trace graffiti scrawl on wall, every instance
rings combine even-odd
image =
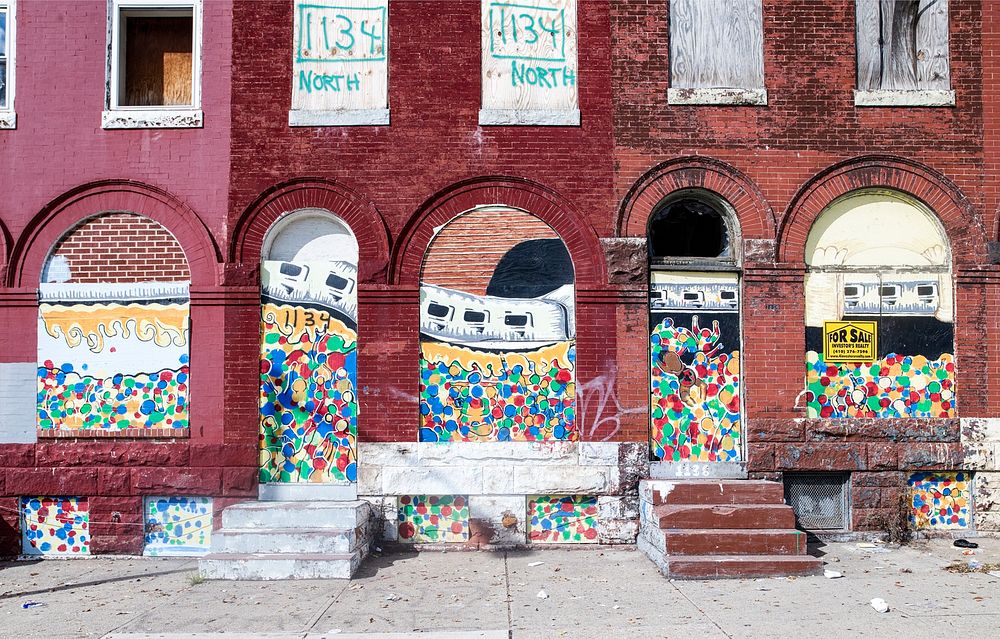
[[[262,292],[260,382],[260,481],[265,482],[352,482],[356,480],[357,386],[356,344],[357,340],[357,284],[356,245],[345,248],[336,239],[324,242],[323,225],[318,226],[319,233],[303,246],[278,247],[271,252],[290,259],[264,261],[261,267]],[[353,239],[344,229],[334,229],[333,237]]]
[[[40,285],[38,345],[38,377],[37,422],[40,430],[114,430],[188,427],[189,369],[189,325],[188,282],[126,284],[98,284],[44,283]]]
[[[466,213],[442,229],[432,243],[424,264],[421,287],[420,441],[517,441],[576,440],[577,434],[575,407],[575,326],[572,264],[564,244],[549,227],[527,213],[503,208],[487,208]],[[506,235],[519,239],[506,243],[498,238]]]
[[[680,273],[652,272],[650,299],[651,444],[653,459],[665,461],[738,461],[741,457],[741,398],[739,303],[739,282],[735,273]]]
[[[953,306],[947,242],[932,215],[893,195],[864,193],[835,203],[816,221],[807,244],[809,271],[806,276],[806,395],[808,416],[830,418],[855,417],[951,417],[956,414]],[[857,362],[830,362],[824,357],[823,322],[840,321],[875,322],[877,350],[876,359]]]

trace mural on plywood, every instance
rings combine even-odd
[[[412,495],[399,497],[398,508],[398,532],[400,541],[409,543],[468,542],[470,534],[468,497],[451,495],[443,496]]]
[[[149,497],[145,498],[144,556],[195,556],[205,554],[210,550],[213,515],[212,499],[207,497]]]
[[[956,413],[953,303],[948,244],[935,218],[915,204],[893,194],[869,193],[847,197],[827,208],[814,225],[807,242],[806,309],[806,395],[808,416],[825,418],[954,417]],[[875,327],[875,357],[857,361],[834,361],[824,355],[824,322],[865,322],[861,327]]]
[[[597,543],[598,539],[597,523],[598,517],[598,501],[596,496],[559,496],[546,495],[528,497],[528,540],[533,543]]]
[[[665,461],[738,461],[741,457],[741,406],[739,299],[739,281],[736,273],[681,273],[653,272],[651,276],[650,303],[651,446],[654,459]]]
[[[22,540],[22,552],[26,555],[72,556],[84,556],[90,554],[89,506],[87,498],[73,497],[22,497],[20,501]]]
[[[576,440],[574,270],[566,247],[552,229],[532,215],[508,208],[490,207],[469,211],[439,230],[427,251],[422,272],[420,311],[420,441],[525,441]]]
[[[132,213],[101,214],[84,222],[56,244],[45,266],[39,290],[39,319],[37,337],[37,425],[40,431],[95,431],[124,433],[132,429],[184,429],[189,427],[189,272],[183,251],[173,236],[157,223]],[[134,240],[138,233],[146,240],[140,244]]]
[[[970,522],[971,480],[969,473],[963,472],[915,472],[908,481],[911,497],[910,521],[913,528],[918,529],[943,530],[968,528]]]
[[[261,266],[262,296],[260,378],[260,481],[267,483],[340,483],[356,481],[357,385],[357,244],[349,229],[328,212],[299,212],[276,224],[266,261]]]

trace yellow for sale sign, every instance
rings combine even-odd
[[[834,363],[869,362],[877,360],[877,322],[851,321],[825,321],[824,326],[824,361]]]

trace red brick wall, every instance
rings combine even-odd
[[[148,218],[129,213],[108,213],[90,219],[71,231],[54,247],[51,255],[67,259],[71,275],[69,283],[113,283],[190,281],[190,273],[185,255],[177,240],[164,228]]]

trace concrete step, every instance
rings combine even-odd
[[[682,555],[781,555],[788,556],[805,555],[807,551],[806,533],[795,530],[740,529],[663,529],[665,552],[672,557]]]
[[[212,553],[222,553],[253,554],[257,553],[270,554],[289,553],[293,554],[305,551],[317,554],[348,554],[358,549],[367,550],[368,538],[365,526],[353,529],[318,528],[284,529],[247,528],[240,529],[224,528],[213,533],[212,540]]]
[[[330,579],[349,579],[359,566],[363,557],[360,551],[347,554],[228,554],[209,554],[199,559],[199,574],[206,579],[241,580]]]
[[[662,505],[653,507],[653,523],[664,529],[795,529],[795,519],[793,510],[787,505]]]
[[[822,559],[810,556],[756,555],[705,555],[701,556],[672,556],[666,558],[667,570],[666,574],[672,578],[702,579],[723,578],[749,578],[787,576],[800,576],[820,574],[823,570]]]
[[[368,521],[371,515],[371,506],[367,501],[356,500],[339,502],[335,501],[312,502],[290,501],[247,502],[227,507],[223,512],[222,523],[224,529],[299,529],[303,528],[318,529],[354,529]]]
[[[645,480],[640,483],[640,494],[641,498],[655,505],[669,504],[676,505],[784,504],[784,488],[781,483],[755,480]]]

